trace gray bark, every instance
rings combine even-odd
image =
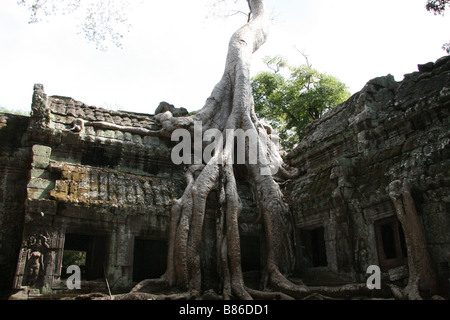
[[[256,199],[264,227],[266,246],[268,251],[266,264],[263,272],[264,288],[271,287],[282,292],[262,292],[245,287],[241,266],[241,255],[238,222],[241,206],[231,160],[231,150],[224,148],[223,153],[216,155],[217,159],[224,159],[223,163],[189,167],[186,176],[187,186],[182,197],[174,202],[171,215],[167,270],[161,278],[146,280],[138,284],[132,291],[133,295],[143,292],[152,292],[175,287],[181,290],[181,297],[201,298],[201,255],[202,233],[207,195],[214,189],[220,194],[220,209],[216,227],[218,269],[221,273],[223,290],[222,298],[227,299],[232,297],[240,299],[262,298],[267,299],[280,299],[301,298],[316,294],[329,294],[335,296],[364,290],[360,284],[333,288],[310,288],[293,284],[285,278],[293,269],[295,263],[293,243],[294,235],[293,221],[288,205],[284,202],[282,193],[276,180],[295,177],[297,170],[291,169],[284,164],[276,146],[269,137],[272,131],[259,121],[255,113],[250,83],[250,68],[251,56],[266,41],[268,20],[265,13],[263,0],[248,0],[251,11],[250,21],[234,33],[230,40],[224,74],[201,110],[191,117],[173,117],[169,111],[155,116],[163,127],[158,134],[169,136],[175,129],[184,128],[193,132],[194,121],[202,122],[202,130],[217,129],[223,132],[228,129],[256,130],[259,139],[268,142],[264,155],[265,159],[258,158],[257,164],[246,164],[250,182],[256,191]],[[261,169],[280,167],[276,176],[261,174]],[[200,173],[196,179],[194,172]]]
[[[392,286],[392,290],[395,296],[400,299],[421,300],[420,291],[420,287],[429,290],[431,295],[437,294],[437,278],[427,246],[425,234],[413,199],[411,193],[410,187],[407,181],[402,182],[398,180],[392,182],[389,186],[391,200],[393,201],[397,216],[404,230],[408,259],[409,277],[407,286],[403,289]]]

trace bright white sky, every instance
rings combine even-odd
[[[26,9],[17,5],[17,0],[1,0],[0,5],[0,105],[9,109],[30,110],[33,83],[43,83],[47,94],[70,96],[89,105],[152,114],[161,100],[192,111],[201,108],[223,72],[229,36],[246,21],[244,15],[226,19],[204,19],[208,14],[207,3],[214,0],[173,0],[169,1],[145,0],[130,17],[133,28],[125,37],[123,49],[113,48],[106,52],[99,51],[78,34],[74,22],[67,17],[50,18],[48,23],[28,24],[29,14]],[[253,74],[266,69],[261,61],[264,56],[280,54],[287,58],[291,64],[298,65],[305,62],[294,46],[307,54],[312,65],[320,71],[334,75],[347,84],[352,94],[361,90],[367,81],[375,77],[393,74],[398,82],[403,79],[403,75],[417,70],[417,64],[433,61],[446,54],[441,48],[443,43],[450,41],[450,21],[448,17],[435,16],[424,9],[427,0],[266,0],[266,7],[277,19],[267,42],[253,57]]]

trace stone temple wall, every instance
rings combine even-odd
[[[31,153],[29,148],[25,147],[24,141],[28,124],[28,117],[5,114],[0,114],[0,276],[0,288],[11,288],[11,282],[14,276],[19,251],[22,238],[22,234],[24,219],[26,192]]]
[[[25,149],[28,153],[28,162],[22,170],[21,191],[23,195],[22,201],[23,239],[21,231],[17,230],[22,245],[20,249],[13,286],[17,289],[23,286],[34,286],[47,291],[57,290],[64,286],[63,254],[68,235],[84,237],[86,244],[78,248],[72,244],[71,250],[85,250],[97,256],[91,259],[100,272],[93,272],[92,279],[104,284],[103,270],[113,288],[129,287],[133,281],[133,256],[135,239],[154,241],[166,241],[168,234],[168,221],[172,200],[180,197],[184,189],[183,168],[173,166],[170,157],[171,141],[164,138],[134,134],[132,127],[158,129],[153,120],[154,116],[107,110],[91,107],[67,97],[47,97],[41,85],[35,85],[31,117],[25,124],[26,138]],[[75,119],[93,123],[107,123],[123,127],[130,130],[112,130],[87,125],[81,130],[72,130]],[[32,265],[29,258],[33,254],[42,256],[43,264]],[[38,267],[37,275],[32,273]]]
[[[0,289],[38,288],[40,293],[65,291],[67,255],[72,251],[86,253],[82,288],[86,291],[105,291],[105,277],[113,291],[129,290],[138,280],[162,275],[167,253],[168,226],[172,201],[180,197],[185,187],[183,166],[175,166],[171,160],[171,150],[175,143],[166,138],[150,133],[160,128],[152,115],[107,110],[88,106],[71,98],[46,95],[42,85],[35,85],[30,118],[0,113]],[[419,66],[419,72],[406,75],[403,81],[397,82],[390,76],[372,79],[362,90],[309,126],[305,135],[294,151],[287,156],[287,161],[302,171],[299,177],[281,185],[293,213],[296,226],[297,274],[308,284],[331,284],[365,280],[368,265],[381,265],[385,281],[405,283],[408,273],[404,237],[387,190],[391,181],[407,179],[412,187],[413,197],[426,235],[428,247],[439,276],[445,277],[450,259],[450,121],[450,60],[448,56],[435,62]],[[240,221],[243,270],[263,269],[265,260],[263,228],[259,221],[252,189],[245,178],[238,179],[238,188],[243,206]],[[212,191],[207,203],[202,265],[205,284],[209,289],[217,285],[214,232],[217,197]],[[185,115],[185,111],[163,103],[159,111],[171,110],[175,115]]]
[[[171,159],[171,150],[176,142],[148,132],[160,129],[153,116],[128,112],[114,111],[88,106],[69,97],[47,96],[42,85],[34,85],[31,117],[1,115],[2,124],[0,135],[7,137],[0,145],[2,151],[0,172],[2,176],[1,221],[2,268],[8,271],[3,273],[3,289],[37,288],[41,292],[63,292],[66,288],[65,251],[86,251],[86,277],[82,287],[87,291],[105,291],[105,275],[113,291],[129,290],[137,281],[162,275],[166,261],[170,211],[174,199],[180,198],[185,187],[183,165],[174,165]],[[245,181],[239,181],[238,186],[243,205],[241,229],[243,235],[256,236],[259,240],[260,226],[251,224],[257,219],[251,190]],[[204,273],[209,283],[215,283],[215,234],[205,234],[205,260]],[[217,197],[214,192],[209,198],[205,224],[214,230]],[[157,111],[171,110],[176,116],[187,115],[185,110],[161,102]]]
[[[359,280],[364,279],[367,267],[371,265],[381,265],[386,277],[396,281],[407,276],[405,251],[402,232],[397,230],[394,207],[389,197],[387,188],[392,181],[407,179],[412,187],[413,197],[425,231],[429,250],[436,268],[441,275],[450,258],[450,57],[446,56],[436,62],[419,66],[419,72],[405,75],[404,81],[396,82],[391,75],[370,80],[362,90],[309,126],[306,135],[289,157],[290,164],[299,168],[302,173],[298,179],[291,181],[286,191],[294,214],[297,228],[303,234],[322,228],[327,268],[337,273]],[[301,267],[305,268],[314,266],[313,262],[303,260]]]

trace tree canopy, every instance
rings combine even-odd
[[[125,33],[129,31],[131,26],[128,22],[128,11],[131,7],[131,3],[138,3],[141,1],[117,0],[48,0],[44,1],[38,0],[17,0],[18,4],[26,7],[30,12],[29,23],[36,23],[41,21],[46,17],[57,15],[74,15],[80,23],[79,26],[80,32],[87,40],[95,45],[98,50],[107,50],[109,42],[118,48],[122,47],[122,39]]]
[[[434,13],[436,15],[444,15],[444,13],[446,9],[450,4],[450,0],[428,0],[426,5],[426,9],[430,12]],[[450,42],[446,42],[442,47],[449,55],[450,53]]]
[[[450,5],[450,1],[448,0],[428,0],[426,5],[426,9],[431,12],[433,12],[436,14],[443,14],[445,10],[447,5]]]
[[[304,133],[305,127],[311,122],[319,118],[327,111],[348,99],[350,95],[345,84],[335,77],[318,71],[308,63],[298,66],[288,66],[287,61],[280,56],[266,57],[264,61],[272,71],[261,72],[252,79],[252,87],[255,104],[255,110],[258,116],[269,122],[272,127],[279,132],[281,145],[285,151],[292,150]],[[280,71],[287,68],[288,72],[287,76],[282,75]]]
[[[25,112],[21,110],[15,109],[11,109],[4,107],[0,105],[0,113],[7,113],[12,114],[25,116],[29,116],[29,112]]]

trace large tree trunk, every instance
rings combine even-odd
[[[248,23],[234,33],[230,41],[224,74],[201,110],[193,116],[176,118],[169,112],[157,115],[157,120],[163,125],[159,134],[170,136],[174,130],[184,128],[194,134],[194,122],[201,122],[203,132],[209,129],[216,129],[225,134],[226,130],[231,129],[253,130],[257,132],[258,144],[261,148],[256,164],[245,163],[249,177],[249,181],[256,192],[256,200],[264,228],[267,253],[267,259],[263,274],[264,287],[280,290],[296,298],[300,298],[316,293],[333,295],[346,294],[350,291],[365,289],[359,285],[336,288],[309,288],[291,283],[285,278],[293,269],[295,261],[294,257],[293,238],[294,226],[290,212],[276,179],[294,177],[297,171],[289,169],[284,165],[276,146],[271,139],[271,130],[258,120],[255,114],[250,82],[250,63],[252,54],[267,40],[267,20],[262,0],[248,0],[251,11],[251,18]],[[240,299],[262,298],[288,298],[286,294],[262,292],[249,289],[244,284],[241,266],[241,254],[238,219],[242,207],[237,190],[233,167],[232,149],[224,138],[224,150],[215,154],[213,160],[204,165],[192,165],[186,172],[187,187],[182,197],[174,202],[171,212],[170,232],[168,251],[167,270],[161,278],[146,280],[138,284],[131,292],[134,296],[139,292],[151,292],[160,291],[165,288],[179,288],[183,293],[176,298],[200,298],[202,285],[201,262],[202,239],[206,200],[212,190],[218,190],[220,207],[216,219],[216,238],[218,269],[221,275],[222,287],[221,296],[225,299],[232,297]],[[247,143],[243,152],[248,156],[250,151]],[[276,175],[266,174],[277,169]]]
[[[395,208],[397,216],[404,230],[408,258],[409,276],[408,285],[403,289],[392,286],[393,291],[396,296],[401,299],[409,299],[413,300],[422,299],[420,293],[421,289],[428,291],[432,295],[437,294],[437,278],[427,246],[427,242],[423,228],[419,218],[415,204],[411,194],[410,187],[406,179],[403,183],[399,180],[395,180],[389,186],[390,196]]]
[[[258,159],[258,164],[246,165],[251,181],[257,192],[257,202],[264,218],[268,255],[267,271],[277,269],[280,264],[285,272],[289,272],[293,265],[292,228],[288,208],[282,199],[282,194],[272,175],[262,176],[261,170],[280,166],[282,162],[277,149],[270,139],[268,131],[259,121],[255,114],[250,82],[250,63],[252,54],[265,42],[267,35],[267,21],[262,0],[253,0],[248,3],[251,9],[252,17],[248,23],[233,34],[230,41],[225,71],[221,80],[215,87],[203,108],[195,116],[184,118],[175,118],[169,113],[156,116],[163,127],[161,134],[170,135],[175,129],[184,128],[193,132],[193,125],[195,121],[201,122],[203,131],[210,129],[217,129],[224,133],[229,129],[255,130],[258,134],[258,138],[268,142],[265,159]],[[187,172],[187,187],[181,199],[177,200],[172,209],[171,217],[167,272],[158,282],[165,282],[169,285],[188,290],[189,294],[196,296],[200,294],[202,281],[200,263],[203,225],[207,195],[214,189],[219,191],[221,208],[217,222],[217,253],[222,280],[223,295],[226,299],[232,295],[242,299],[250,298],[243,281],[241,265],[238,219],[241,208],[240,200],[237,190],[233,167],[232,150],[225,140],[223,153],[215,155],[217,161],[202,166],[194,165]],[[152,280],[139,284],[133,291],[139,291],[145,286],[152,285],[156,282]],[[201,171],[195,180],[195,171]],[[283,167],[280,172],[287,173]],[[248,156],[248,144],[245,151]]]

